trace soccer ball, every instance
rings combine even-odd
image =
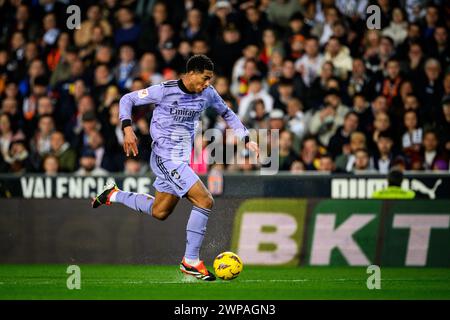
[[[223,280],[231,280],[237,277],[241,273],[243,269],[243,265],[242,261],[239,256],[232,252],[222,252],[215,258],[213,266],[214,267],[214,271],[217,277]]]

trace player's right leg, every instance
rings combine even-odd
[[[109,205],[112,203],[120,203],[136,211],[148,214],[159,220],[165,220],[172,212],[178,202],[179,198],[174,195],[169,193],[156,191],[155,197],[150,195],[131,192],[126,192],[119,189],[115,183],[111,182],[106,185],[100,194],[95,197],[92,202],[92,207],[96,208],[102,205]]]

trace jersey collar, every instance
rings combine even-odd
[[[190,94],[195,94],[195,92],[189,91],[185,86],[182,80],[183,79],[178,79],[178,81],[177,82],[180,89],[181,90],[185,93]]]

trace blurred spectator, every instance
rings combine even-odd
[[[448,30],[442,25],[438,25],[435,29],[433,35],[433,40],[431,44],[431,48],[429,48],[430,56],[436,58],[440,63],[444,70],[450,65],[450,46],[448,42]]]
[[[267,83],[270,85],[277,83],[277,82],[282,75],[283,65],[284,61],[283,58],[283,54],[280,49],[276,49],[272,52],[270,61],[269,62],[267,66],[267,75],[266,73]]]
[[[195,7],[187,11],[186,23],[182,30],[181,37],[184,39],[188,40],[192,40],[197,37],[203,36],[204,24],[202,13],[200,10]]]
[[[305,54],[295,62],[296,69],[302,76],[303,81],[306,86],[310,87],[314,81],[319,75],[321,71],[322,65],[324,61],[324,57],[319,50],[319,44],[317,38],[311,37],[306,40],[305,49]]]
[[[218,0],[220,1],[210,2],[211,6],[209,12],[209,23],[208,27],[211,31],[210,32],[210,41],[216,41],[220,36],[223,32],[225,28],[230,22],[235,23],[236,18],[233,12],[233,8],[231,4],[228,0]]]
[[[411,79],[415,81],[418,81],[415,79],[419,79],[419,77],[423,77],[424,55],[424,53],[420,43],[413,43],[409,46],[408,57],[407,76]]]
[[[68,79],[70,76],[70,68],[72,63],[76,60],[78,51],[76,47],[69,45],[69,34],[64,32],[59,35],[56,48],[51,50],[47,56],[47,63],[48,67],[52,73],[50,80],[50,86],[53,87],[58,83]]]
[[[290,172],[294,174],[303,173],[305,170],[303,162],[302,162],[299,160],[295,160],[291,165]]]
[[[210,51],[210,47],[206,39],[207,38],[196,38],[192,40],[192,47],[190,51],[185,53],[186,54],[182,57],[187,63],[187,61],[191,54],[194,55],[200,54],[209,55]],[[185,43],[189,43],[190,42],[184,41]]]
[[[135,59],[135,53],[133,47],[129,45],[124,44],[120,47],[119,56],[120,61],[116,66],[114,70],[114,75],[118,86],[120,90],[129,89],[131,85],[132,78],[137,74],[137,65]]]
[[[341,103],[340,93],[334,89],[327,92],[324,101],[324,106],[322,109],[315,112],[309,124],[309,132],[313,134],[317,134],[320,142],[324,145],[327,146],[330,139],[337,129],[340,126],[344,123],[344,119],[345,115],[349,112],[349,108]]]
[[[395,50],[393,39],[388,36],[382,36],[379,41],[378,47],[374,51],[367,55],[366,60],[366,68],[374,74],[381,71],[386,70],[386,64],[388,60],[394,56]]]
[[[48,176],[55,176],[58,174],[59,170],[59,164],[57,156],[51,155],[50,154],[45,156],[42,162],[42,169],[44,174]]]
[[[403,153],[408,154],[409,156],[420,151],[423,137],[423,129],[418,126],[418,121],[417,114],[414,110],[409,110],[404,113],[404,119],[403,124],[405,128],[405,131],[402,137],[402,145]]]
[[[85,149],[81,155],[80,162],[80,167],[75,173],[75,175],[80,176],[104,176],[108,174],[106,170],[102,168],[96,167],[96,157],[95,152],[89,149]]]
[[[117,154],[117,149],[109,150],[105,144],[105,140],[101,132],[96,129],[88,134],[87,140],[88,139],[86,148],[91,150],[95,153],[96,163],[96,168],[102,168],[108,171],[115,172],[119,172],[123,170],[123,161],[124,161],[122,153]]]
[[[356,158],[356,152],[361,149],[366,149],[367,158],[369,159],[368,150],[367,152],[366,136],[362,132],[354,131],[350,136],[350,141],[347,147],[343,148],[342,153],[335,158],[336,166],[337,170],[341,172],[351,172],[354,166]]]
[[[392,11],[392,20],[387,28],[383,29],[382,34],[390,37],[393,39],[396,46],[400,44],[404,41],[407,36],[407,26],[408,26],[406,14],[400,7],[395,7]]]
[[[260,71],[259,71],[257,63],[255,59],[247,59],[244,63],[243,67],[243,71],[241,75],[231,83],[231,93],[239,99],[247,94],[249,81],[251,77],[256,75],[260,75]]]
[[[105,36],[112,36],[112,30],[111,26],[106,19],[103,19],[100,5],[94,4],[88,8],[87,13],[87,19],[81,23],[80,28],[75,31],[74,36],[75,44],[81,48],[87,45],[91,41],[91,37],[93,33],[93,28],[96,26],[100,26],[102,29]]]
[[[424,19],[421,21],[423,30],[423,35],[425,39],[430,39],[432,36],[437,25],[438,25],[439,19],[439,8],[435,5],[433,3],[429,3],[426,8],[426,13]]]
[[[427,171],[436,170],[448,170],[448,161],[447,156],[441,149],[439,143],[439,138],[436,132],[432,130],[429,130],[424,133],[422,143],[423,147],[418,157],[412,159],[411,169],[416,170],[423,170]]]
[[[381,95],[386,96],[388,108],[392,105],[393,101],[399,93],[400,86],[402,81],[402,77],[400,75],[400,65],[397,59],[392,58],[387,61],[386,66],[386,75],[379,74],[380,76],[373,81],[375,82],[370,85],[373,86],[373,90],[372,96],[377,95]]]
[[[264,108],[266,112],[270,112],[273,108],[273,98],[268,93],[263,86],[262,79],[260,76],[253,76],[249,79],[248,90],[247,95],[243,97],[240,101],[238,114],[241,119],[245,122],[247,122],[250,116],[250,106],[254,100],[260,99],[264,101]]]
[[[316,78],[313,82],[310,88],[306,91],[306,95],[305,99],[306,101],[307,109],[318,109],[323,102],[323,98],[328,90],[329,89],[327,84],[328,80],[332,78],[335,72],[334,65],[330,62],[324,62],[320,73],[320,77]]]
[[[43,76],[39,76],[34,78],[30,84],[30,92],[27,91],[27,94],[23,94],[26,98],[24,99],[22,109],[25,120],[31,120],[36,112],[38,99],[43,96],[47,94],[47,87],[48,83],[46,78]],[[38,66],[43,69],[43,65],[40,60],[36,60],[32,63]],[[26,85],[26,83],[22,82],[21,85]],[[20,91],[20,84],[19,89]],[[21,88],[24,89],[24,87]]]
[[[306,171],[317,170],[320,166],[320,157],[319,146],[316,138],[312,136],[308,136],[303,139],[302,144],[300,155],[301,162],[303,163]]]
[[[288,27],[289,23],[289,19],[292,14],[298,11],[302,11],[303,9],[299,1],[293,0],[278,0],[274,1],[270,1],[266,10],[267,15],[270,22],[276,26],[282,28]]]
[[[395,156],[393,152],[393,144],[394,142],[388,131],[384,131],[379,134],[376,142],[377,150],[373,157],[374,168],[380,173],[387,174],[392,166],[394,162]]]
[[[325,48],[324,60],[332,63],[336,70],[337,76],[344,80],[348,78],[348,74],[352,69],[352,59],[349,49],[345,46],[343,46],[338,38],[332,35],[328,41]]]
[[[257,59],[257,58],[259,54],[259,49],[257,45],[255,44],[248,44],[243,48],[242,52],[242,56],[236,60],[234,64],[232,74],[232,78],[231,78],[233,83],[237,83],[239,81],[239,77],[241,77],[245,72],[244,68],[245,64],[248,59]]]
[[[42,37],[41,47],[46,48],[51,47],[55,44],[60,33],[60,30],[58,29],[55,14],[51,13],[49,13],[44,16],[43,21],[43,28],[44,33]]]
[[[81,154],[83,149],[88,148],[88,139],[91,133],[95,131],[100,129],[100,124],[98,121],[94,111],[87,111],[81,115],[81,121],[80,126],[73,131],[76,135],[70,144],[77,150],[77,154]]]
[[[418,95],[422,103],[423,115],[425,119],[424,120],[431,123],[435,122],[438,118],[441,100],[442,99],[443,91],[442,83],[440,78],[441,74],[441,66],[438,60],[430,58],[426,60],[424,68],[425,72],[425,77],[422,77],[418,82]]]
[[[160,48],[160,53],[158,65],[160,74],[164,74],[170,71],[174,71],[178,73],[183,72],[185,67],[183,59],[178,53],[176,48],[175,43],[169,40],[163,44]]]
[[[143,176],[148,170],[148,166],[144,163],[133,157],[129,157],[125,160],[124,167],[124,174],[128,176],[131,175]]]
[[[152,9],[151,14],[143,13],[142,20],[142,31],[140,35],[138,44],[142,51],[153,51],[157,49],[159,41],[157,31],[162,24],[166,23],[169,19],[169,15],[167,5],[164,1],[156,1],[153,5]]]
[[[450,155],[450,96],[443,98],[442,104],[443,118],[440,122],[439,127],[438,125],[439,131],[439,136],[441,139],[442,144],[446,153]]]
[[[278,50],[282,50],[282,46],[279,40],[278,39],[275,29],[269,28],[268,28],[263,31],[261,51],[260,53],[259,60],[263,62],[266,66],[269,65],[270,62],[272,58],[272,54],[276,51]]]
[[[223,75],[227,77],[231,77],[232,70],[235,62],[240,56],[243,48],[242,44],[241,33],[235,24],[229,24],[224,30],[222,35],[216,42],[213,48],[213,55],[215,64],[217,67],[217,73]],[[246,73],[244,70],[244,75]]]
[[[330,173],[334,172],[336,168],[333,158],[330,154],[325,154],[321,156],[319,162],[319,167],[318,171]]]
[[[286,130],[284,130],[279,133],[279,170],[285,171],[290,169],[293,163],[297,158],[297,157],[293,149],[293,137],[292,133]]]
[[[243,33],[242,37],[245,44],[256,43],[258,39],[263,39],[263,30],[267,29],[270,25],[267,19],[265,12],[260,11],[254,4],[249,4],[245,10],[245,20],[242,26]],[[226,1],[220,1],[223,3]]]
[[[362,148],[355,151],[355,158],[353,167],[350,172],[363,174],[376,173],[376,172],[371,166],[370,157],[368,152],[367,149]]]
[[[331,6],[324,9],[324,15],[325,19],[323,23],[317,23],[311,31],[311,33],[319,38],[319,42],[321,46],[325,46],[325,45],[330,39],[333,35],[333,31],[332,28],[334,24],[338,21],[339,17],[339,12],[336,7]]]
[[[352,66],[352,70],[350,76],[348,80],[348,84],[347,93],[350,98],[353,98],[355,94],[362,94],[363,96],[367,96],[369,92],[369,77],[366,70],[363,59],[357,58],[353,59]]]
[[[7,159],[12,142],[17,140],[21,140],[25,138],[24,134],[20,130],[18,131],[15,130],[11,121],[11,115],[7,113],[0,113],[0,151],[3,157],[3,159]]]
[[[158,84],[162,82],[163,78],[161,74],[157,72],[158,68],[156,56],[153,53],[147,52],[142,55],[139,63],[138,70],[138,75],[148,86]]]
[[[77,163],[77,155],[75,151],[71,148],[68,142],[66,142],[63,133],[60,131],[55,131],[51,134],[50,141],[50,153],[57,158],[58,162],[58,169],[62,172],[72,172],[76,169]]]
[[[135,45],[138,41],[141,30],[140,25],[135,22],[134,13],[127,7],[121,7],[116,13],[117,20],[118,24],[118,28],[114,32],[114,40],[116,47],[118,47],[123,44],[128,43]]]
[[[5,158],[4,157],[5,162],[9,164],[9,172],[17,174],[23,174],[27,172],[33,172],[34,169],[30,160],[29,153],[28,149],[27,149],[25,141],[20,139],[12,142],[10,145],[9,151]]]
[[[278,94],[275,99],[273,107],[281,110],[286,113],[288,101],[292,99],[294,96],[294,83],[292,79],[290,79],[282,77],[277,84],[277,88]]]
[[[298,140],[301,140],[306,131],[306,126],[305,117],[303,111],[303,104],[299,99],[295,98],[291,98],[287,104],[287,120],[286,127],[289,131],[293,133]]]
[[[285,125],[285,123],[284,116],[285,116],[283,111],[278,109],[275,109],[271,111],[269,115],[269,128],[272,129],[280,130],[284,129]]]
[[[373,139],[369,142],[369,146],[370,148],[372,142],[376,144],[381,133],[391,129],[391,122],[389,117],[387,113],[383,112],[380,112],[375,115],[374,125],[371,137]]]
[[[343,125],[337,129],[336,133],[331,137],[328,146],[328,151],[333,158],[334,159],[339,155],[344,152],[343,148],[349,148],[351,134],[357,130],[358,126],[358,115],[354,112],[350,111],[345,115]]]
[[[269,127],[269,114],[266,109],[264,101],[261,99],[256,99],[251,102],[249,109],[248,118],[246,122],[245,122],[248,126],[248,127],[256,129],[268,129]]]
[[[50,151],[50,138],[52,133],[55,129],[55,125],[54,120],[52,116],[48,114],[45,114],[40,117],[38,121],[37,130],[30,142],[30,146],[31,152],[41,157],[42,157]]]

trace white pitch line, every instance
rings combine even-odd
[[[309,282],[339,282],[362,281],[366,281],[364,279],[337,278],[339,279],[244,279],[236,281],[223,281],[209,282],[210,284],[219,283],[268,283],[281,283],[292,282],[296,283]],[[147,280],[127,281],[91,280],[87,279],[82,282],[84,283],[94,285],[103,285],[126,284],[135,285],[158,284],[189,284],[204,283],[195,279],[189,281],[187,280],[169,281]],[[53,281],[6,281],[0,282],[0,285],[55,285],[60,284]],[[419,279],[380,279],[383,281],[416,281]],[[426,281],[448,281],[449,279],[436,278],[434,279],[426,279]]]

